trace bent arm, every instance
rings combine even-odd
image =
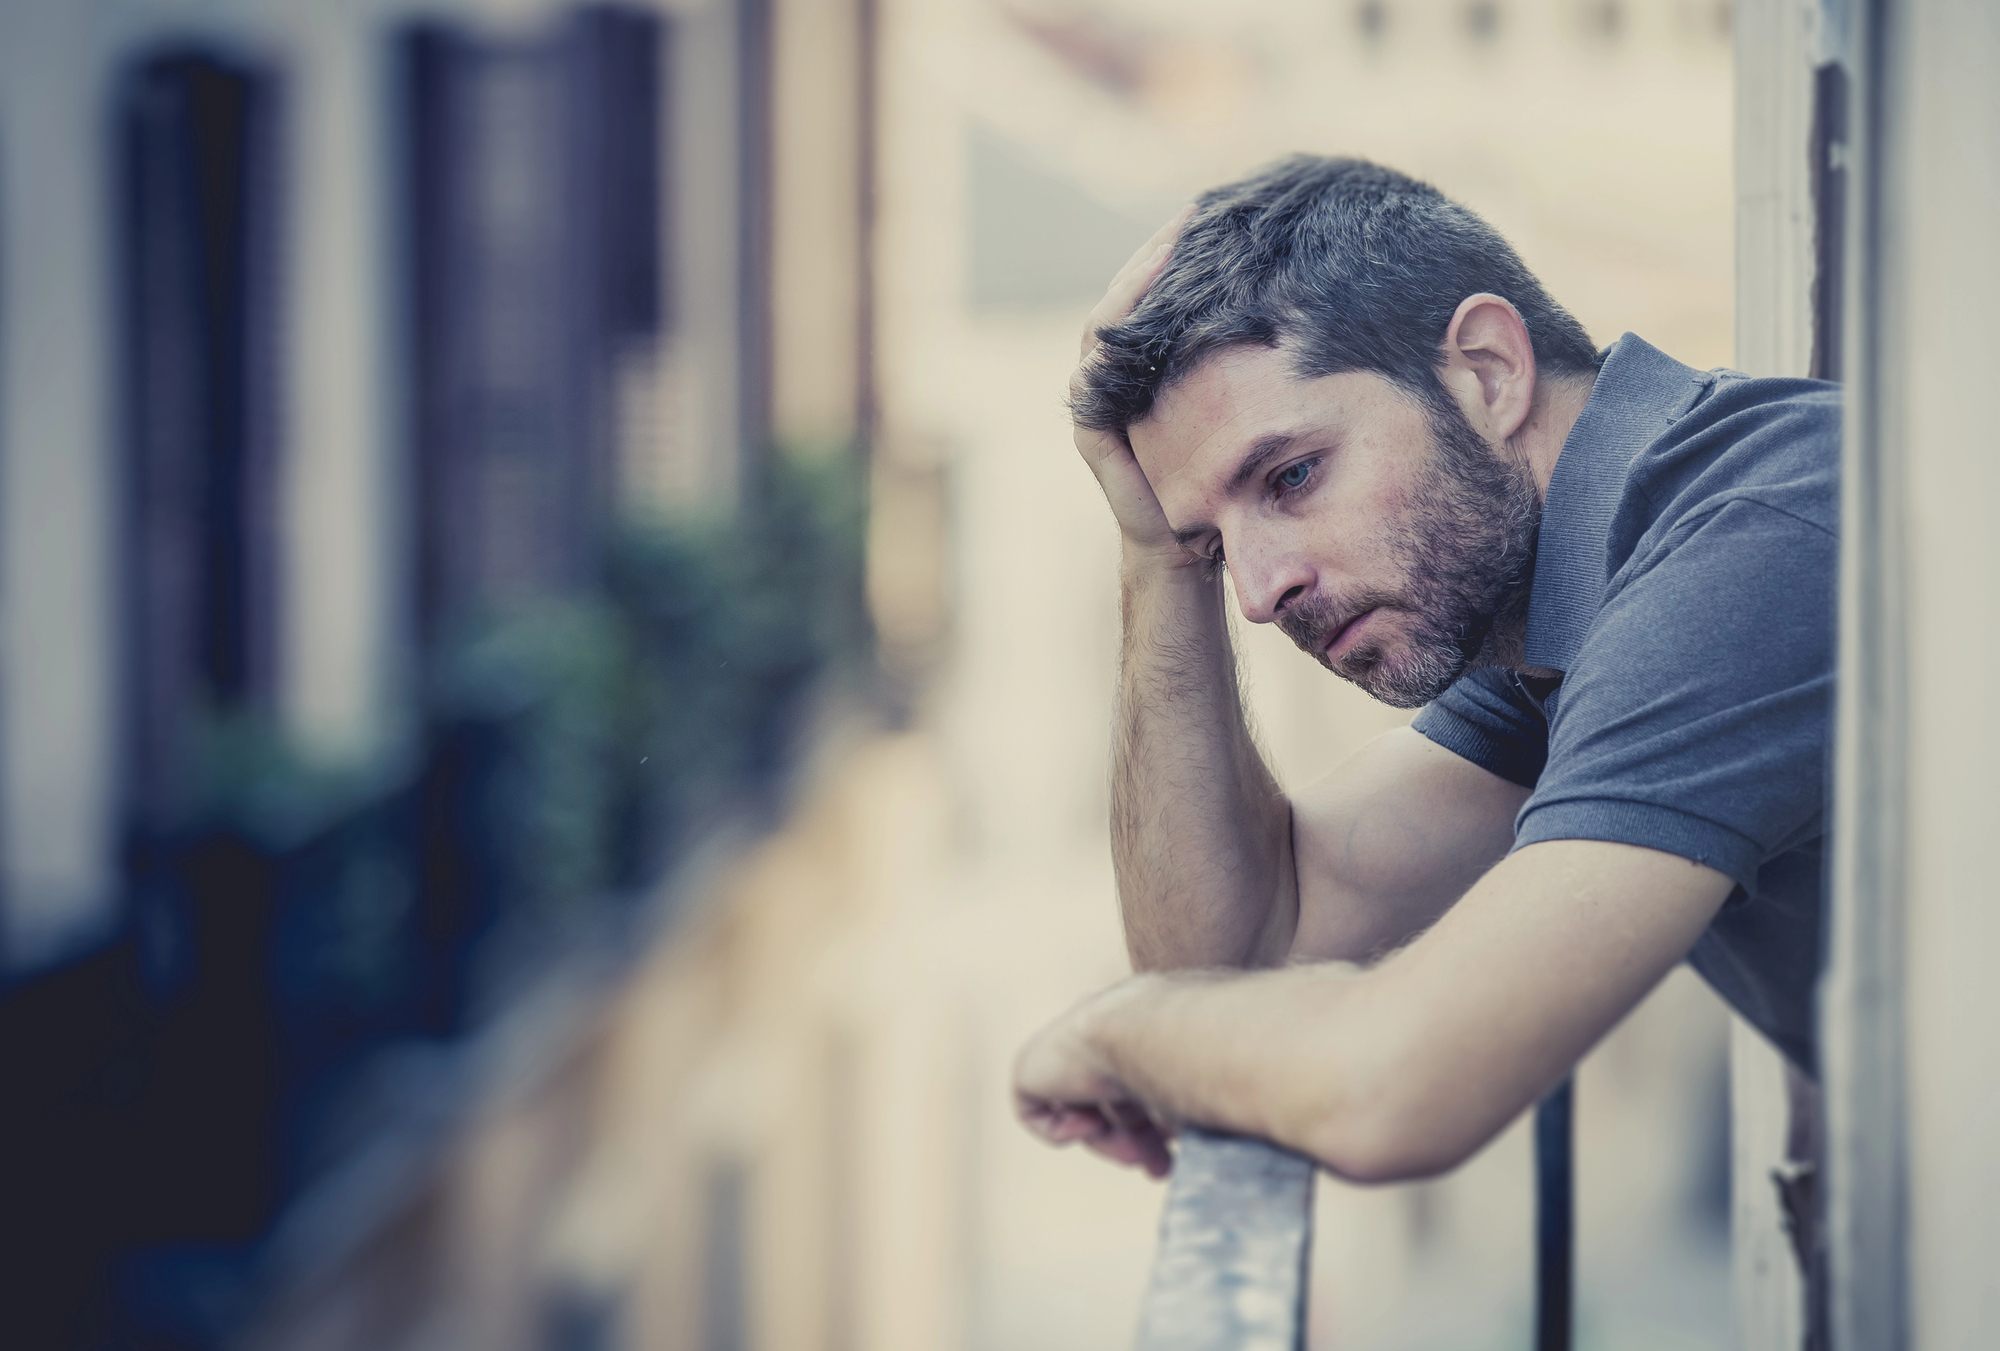
[[[1321,780],[1297,795],[1292,807],[1291,846],[1298,889],[1298,919],[1289,952],[1291,960],[1370,962],[1427,929],[1504,856],[1512,845],[1514,818],[1531,791],[1491,773],[1408,728],[1397,728],[1371,740]]]
[[[1128,949],[1137,971],[1215,966],[1270,966],[1284,961],[1293,941],[1299,892],[1294,878],[1290,807],[1253,740],[1242,711],[1219,571],[1197,560],[1146,564],[1129,553],[1121,578],[1124,637],[1117,705],[1112,790],[1112,849]]]
[[[1112,843],[1128,949],[1137,970],[1278,965],[1292,958],[1368,957],[1424,928],[1507,849],[1513,815],[1527,794],[1408,731],[1379,739],[1294,803],[1287,800],[1256,746],[1243,716],[1219,570],[1181,548],[1124,435],[1078,427],[1076,445],[1106,494],[1123,535],[1122,593],[1124,628],[1112,794]],[[1164,265],[1185,211],[1128,261],[1086,323],[1081,354],[1089,362],[1099,329],[1122,319]]]
[[[1289,960],[1371,960],[1427,928],[1511,846],[1513,818],[1529,793],[1404,727],[1376,737],[1310,788],[1288,801],[1259,752],[1243,715],[1219,581],[1200,567],[1128,569],[1125,575],[1125,636],[1113,785],[1113,850],[1128,945],[1136,970],[1273,966]]]
[[[1433,928],[1388,961],[1366,971],[1334,963],[1250,973],[1189,973],[1137,977],[1084,1004],[1028,1044],[1016,1066],[1017,1105],[1029,1126],[1053,1141],[1083,1139],[1114,1157],[1161,1167],[1160,1127],[1188,1123],[1266,1138],[1313,1156],[1332,1171],[1360,1181],[1382,1181],[1435,1174],[1458,1165],[1551,1086],[1685,955],[1734,885],[1724,874],[1658,850],[1591,841],[1552,841],[1520,850],[1494,869]]]

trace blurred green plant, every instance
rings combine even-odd
[[[438,730],[483,728],[491,741],[480,807],[498,849],[508,904],[558,914],[603,892],[641,887],[663,868],[674,845],[726,804],[766,801],[789,761],[808,693],[831,671],[866,672],[871,645],[862,581],[865,500],[860,457],[845,453],[808,460],[774,454],[762,493],[733,516],[624,525],[608,544],[601,587],[590,594],[527,604],[470,624],[439,658],[430,713]]]
[[[263,710],[213,709],[202,712],[189,730],[193,770],[187,796],[173,820],[161,823],[170,834],[187,834],[222,831],[238,837],[264,852],[280,853],[293,848],[328,825],[337,816],[369,795],[371,781],[367,776],[326,765],[303,752],[276,719]]]
[[[538,598],[469,618],[431,656],[417,757],[397,771],[335,773],[301,753],[267,714],[210,714],[190,730],[195,766],[187,813],[146,846],[147,869],[188,879],[204,851],[241,848],[268,864],[275,905],[271,978],[287,999],[295,1042],[332,1064],[349,1045],[411,1027],[433,1031],[458,1027],[486,978],[470,974],[488,934],[511,934],[494,974],[501,980],[615,897],[644,892],[693,838],[728,814],[771,809],[827,678],[865,691],[875,668],[863,592],[864,464],[857,454],[773,459],[757,498],[729,516],[623,524],[604,544],[598,583],[583,592]],[[194,883],[143,883],[163,906]]]

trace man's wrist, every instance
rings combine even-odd
[[[1121,554],[1121,576],[1127,585],[1161,581],[1177,585],[1202,586],[1212,585],[1218,572],[1214,564],[1176,544],[1163,549],[1125,539]]]
[[[1171,998],[1175,986],[1187,980],[1188,972],[1141,972],[1100,992],[1084,1009],[1078,1032],[1094,1061],[1113,1077],[1144,1095],[1133,1059],[1133,1048],[1144,1039],[1148,1025],[1158,1016],[1164,1003]]]
[[[1128,1019],[1134,1002],[1144,1002],[1151,986],[1158,982],[1156,973],[1140,972],[1100,991],[1080,1007],[1076,1029],[1080,1039],[1095,1059],[1107,1064],[1113,1057],[1123,1023]]]

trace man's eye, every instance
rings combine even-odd
[[[1308,480],[1317,462],[1313,460],[1305,460],[1289,466],[1276,476],[1276,482],[1288,489],[1296,489],[1303,486]]]

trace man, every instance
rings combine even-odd
[[[1111,826],[1123,921],[1137,976],[1086,1001],[1032,1039],[1015,1066],[1019,1114],[1039,1134],[1164,1174],[1171,1131],[1183,1122],[1271,1139],[1362,1182],[1432,1176],[1459,1164],[1545,1093],[1683,957],[1802,1070],[1812,1072],[1824,762],[1831,709],[1839,400],[1831,385],[1689,370],[1630,334],[1601,353],[1486,223],[1418,181],[1361,161],[1299,157],[1204,196],[1133,259],[1092,316],[1072,394],[1078,441],[1122,528],[1123,647]],[[1275,623],[1328,670],[1418,716],[1289,799],[1268,770],[1243,720],[1225,612],[1228,592],[1249,622]]]

